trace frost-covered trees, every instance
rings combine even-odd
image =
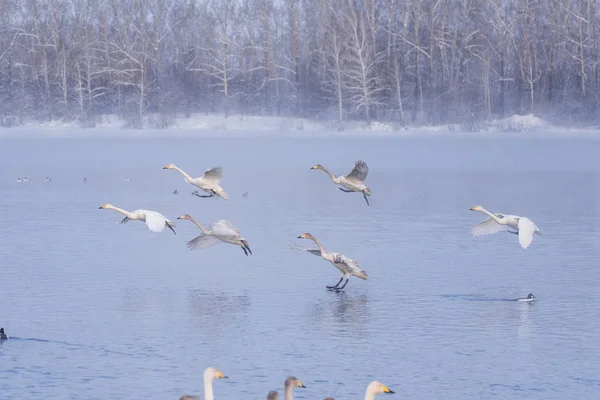
[[[398,123],[464,123],[518,113],[534,113],[551,118],[555,115],[575,115],[574,121],[600,122],[600,81],[599,77],[600,9],[594,0],[275,0],[0,0],[0,125],[15,125],[26,119],[78,119],[90,125],[102,114],[115,113],[128,120],[131,126],[145,126],[148,115],[189,115],[194,112],[237,113],[344,120],[386,120]]]

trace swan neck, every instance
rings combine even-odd
[[[208,378],[205,377],[204,382],[204,400],[214,400],[212,379]]]
[[[324,248],[321,244],[316,238],[312,237],[311,236],[311,240],[313,240],[315,242],[321,253],[321,255],[323,258],[326,254],[326,252]]]
[[[285,400],[293,400],[293,390],[294,390],[293,386],[290,385],[285,387]]]
[[[201,231],[205,233],[209,231],[192,217],[191,216],[187,218],[194,223]]]
[[[375,394],[370,389],[370,387],[368,387],[365,394],[365,400],[374,400],[375,396]]]
[[[107,207],[124,215],[130,219],[134,219],[133,216],[133,214],[125,210],[118,207],[112,206],[108,206],[110,207]]]
[[[184,171],[178,167],[177,166],[173,166],[174,169],[178,171],[189,181],[193,179]]]
[[[321,167],[323,171],[327,173],[334,182],[338,181],[337,180],[336,176],[332,174],[329,170],[322,166],[323,167]]]
[[[501,219],[499,218],[495,215],[491,213],[482,207],[481,210],[483,212],[489,216],[495,221],[499,223],[500,223]]]

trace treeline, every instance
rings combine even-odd
[[[144,126],[148,115],[159,116],[158,125],[168,126],[176,114],[209,113],[271,115],[333,120],[384,120],[402,124],[470,123],[517,113],[530,113],[562,120],[596,122],[599,112],[600,20],[596,0],[149,0],[0,0],[0,125],[16,125],[27,119],[79,119],[84,125],[93,125],[99,115],[115,112],[135,127]]]

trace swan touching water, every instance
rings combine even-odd
[[[310,169],[318,169],[322,170],[328,174],[334,183],[339,184],[345,188],[338,188],[344,192],[348,193],[353,192],[362,192],[368,206],[369,202],[367,196],[371,196],[371,190],[364,184],[364,180],[366,180],[369,170],[367,165],[364,161],[358,160],[350,173],[344,176],[343,175],[337,176],[334,175],[319,163]]]
[[[139,220],[144,222],[150,231],[155,232],[161,232],[167,226],[175,235],[176,233],[174,229],[175,224],[158,212],[139,209],[132,212],[127,211],[109,204],[104,204],[98,208],[101,209],[110,209],[118,212],[126,216],[119,223],[125,223],[131,220]]]
[[[535,296],[531,293],[529,293],[527,297],[521,298],[519,298],[515,301],[522,302],[531,302],[535,300]]]
[[[204,372],[203,378],[204,384],[204,400],[214,400],[213,387],[213,381],[217,379],[221,379],[228,378],[215,368],[209,366]],[[182,395],[179,400],[200,400],[200,397],[193,395]]]
[[[364,399],[367,400],[374,400],[375,396],[384,393],[395,393],[395,392],[391,390],[385,385],[380,382],[376,381],[372,381],[367,387]]]
[[[493,214],[482,207],[478,205],[471,208],[472,211],[480,211],[488,215],[489,217],[473,227],[471,232],[473,236],[476,236],[492,234],[502,231],[507,231],[518,236],[519,243],[523,249],[527,249],[533,240],[533,234],[543,235],[542,233],[536,225],[529,218],[512,215],[497,213]],[[515,229],[515,231],[510,231],[509,228]]]
[[[202,177],[193,178],[180,168],[173,164],[169,164],[162,169],[173,169],[179,171],[184,177],[185,181],[199,188],[210,195],[202,195],[196,194],[198,197],[209,198],[216,195],[228,201],[228,196],[225,192],[219,185],[219,183],[222,177],[222,167],[215,167],[207,169]]]
[[[248,251],[251,255],[252,252],[247,241],[242,237],[240,233],[229,221],[223,220],[219,220],[208,228],[204,227],[188,214],[184,214],[177,219],[188,220],[194,223],[202,232],[202,234],[187,242],[188,247],[192,250],[203,248],[207,248],[219,243],[224,242],[240,246],[248,257]]]
[[[314,241],[318,248],[319,249],[308,249],[295,245],[297,249],[309,252],[312,254],[319,256],[333,264],[341,273],[341,278],[334,286],[326,286],[327,289],[336,290],[343,290],[349,281],[350,276],[354,276],[367,281],[368,276],[366,271],[361,270],[360,266],[356,261],[349,258],[340,253],[328,253],[316,238],[309,233],[304,233],[297,238],[308,239]],[[339,287],[340,284],[344,278],[347,278],[343,286]]]

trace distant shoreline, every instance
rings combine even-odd
[[[308,119],[277,117],[233,115],[226,118],[222,115],[212,115],[196,114],[189,117],[178,117],[170,121],[167,127],[157,127],[160,116],[149,115],[142,128],[128,128],[126,122],[115,115],[103,115],[93,126],[83,127],[76,121],[54,121],[48,122],[30,121],[14,127],[0,127],[0,138],[61,137],[88,137],[92,138],[111,137],[202,137],[316,137],[345,136],[400,137],[409,136],[490,136],[559,137],[600,137],[600,128],[579,128],[555,126],[534,115],[515,115],[502,119],[466,124],[450,124],[434,126],[402,126],[387,122],[373,122],[369,125],[363,122],[345,121],[341,125],[336,121],[319,121]]]

